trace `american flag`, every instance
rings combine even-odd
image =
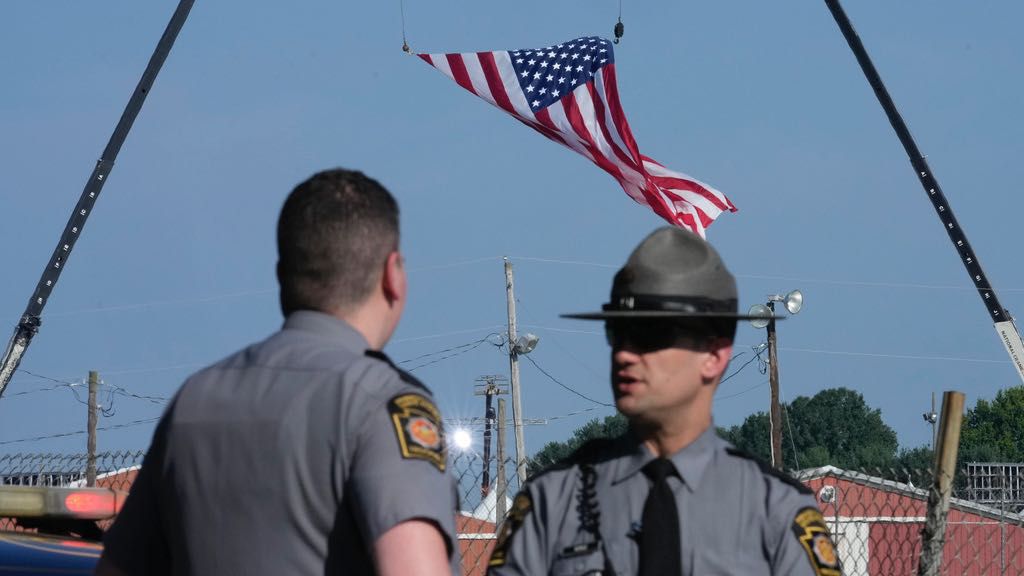
[[[633,200],[648,207],[671,224],[689,229],[703,237],[705,229],[723,211],[735,212],[736,208],[723,193],[687,175],[673,171],[639,152],[618,98],[613,50],[610,41],[597,37],[583,37],[568,42],[537,49],[470,53],[418,54],[421,58],[471,92],[503,110],[550,139],[581,154],[614,177]]]

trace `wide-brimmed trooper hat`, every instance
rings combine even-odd
[[[656,230],[644,239],[632,253],[626,263],[615,275],[609,303],[604,304],[600,312],[565,314],[561,317],[591,320],[631,319],[757,319],[765,316],[738,313],[738,294],[735,280],[714,248],[696,234],[680,228],[666,226]]]

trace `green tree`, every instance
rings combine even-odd
[[[565,442],[549,442],[528,462],[527,471],[530,476],[568,457],[578,448],[590,440],[598,438],[611,438],[624,434],[628,427],[628,423],[625,417],[620,414],[604,417],[604,421],[593,419],[574,431],[572,437]]]
[[[895,432],[882,420],[880,410],[869,408],[860,393],[846,388],[834,388],[820,391],[812,397],[797,396],[789,405],[783,405],[783,456],[786,468],[805,468],[832,465],[840,468],[876,472],[896,465],[898,444]],[[722,436],[740,448],[766,459],[770,457],[768,415],[763,411],[750,416],[740,425],[729,428]]]
[[[979,400],[974,409],[968,409],[961,428],[960,461],[965,462],[977,461],[982,462],[1004,461],[1009,462],[1024,462],[1024,386],[1015,386],[999,391],[993,401]]]
[[[901,449],[898,455],[891,475],[882,475],[900,482],[908,482],[920,488],[929,486],[934,475],[934,453],[929,446],[921,446],[910,449]]]

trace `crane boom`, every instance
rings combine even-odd
[[[1012,317],[1001,305],[995,292],[981,267],[980,261],[967,239],[966,234],[958,222],[937,180],[917,146],[854,28],[838,0],[824,0],[845,38],[905,150],[920,181],[976,289],[993,323],[1000,340],[1006,349],[1020,378],[1024,383],[1024,345]]]
[[[194,0],[180,0],[153,54],[103,152],[87,182],[43,273],[19,322],[0,362],[0,395],[1,397],[33,338],[40,328],[42,312],[79,236],[112,169],[117,156],[138,114],[192,7]]]

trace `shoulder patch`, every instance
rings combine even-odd
[[[408,372],[395,365],[387,355],[380,351],[374,350],[366,350],[364,354],[368,357],[374,358],[384,362],[397,372],[402,380],[407,383],[420,388],[429,392],[429,390],[425,384]]]
[[[816,507],[804,507],[797,512],[792,525],[792,531],[806,552],[816,575],[821,576],[841,576],[841,567],[837,552],[821,513]]]
[[[532,509],[532,500],[527,490],[523,490],[518,493],[513,501],[512,506],[503,524],[488,564],[489,567],[500,567],[505,565],[507,561],[508,544],[511,537],[521,526],[526,516]]]
[[[395,430],[402,457],[408,459],[422,459],[434,464],[440,471],[445,472],[447,457],[447,447],[440,413],[431,400],[414,392],[393,397],[387,405]]]
[[[775,477],[803,494],[813,494],[814,492],[804,484],[787,474],[774,468],[768,463],[756,456],[733,446],[730,446],[725,449],[728,454],[741,458],[753,461],[757,463],[762,473]]]

